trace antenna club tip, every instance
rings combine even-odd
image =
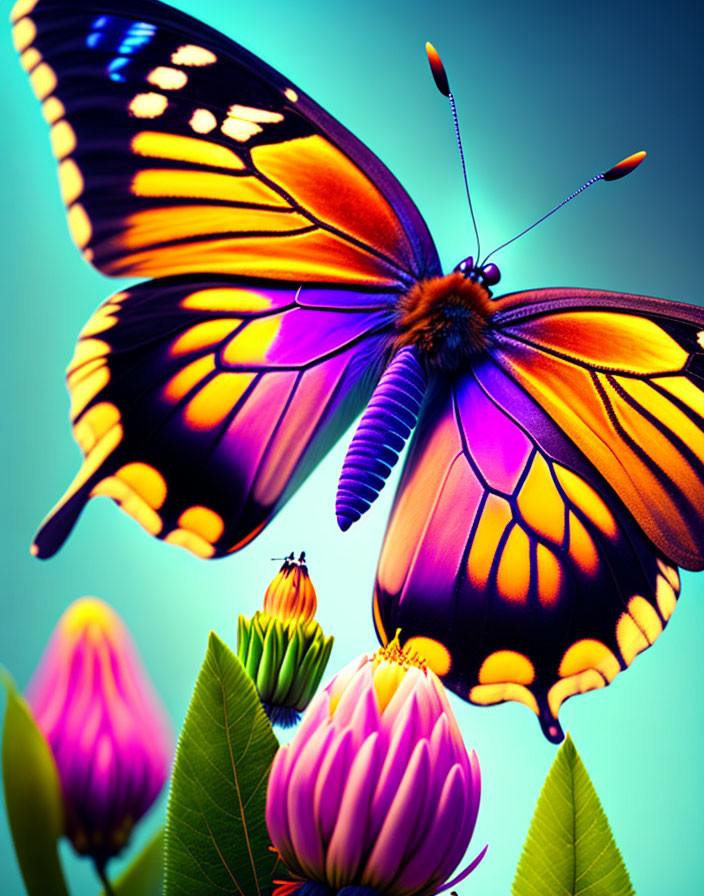
[[[433,45],[430,42],[426,42],[426,51],[432,74],[436,85],[439,91],[445,96],[449,98],[451,93],[446,72],[440,57]]]
[[[612,181],[623,177],[631,173],[646,158],[646,151],[639,151],[622,160],[603,174],[602,178],[606,181]]]

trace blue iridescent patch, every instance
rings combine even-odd
[[[126,78],[122,70],[127,66],[131,58],[152,40],[157,30],[156,26],[147,22],[132,22],[118,17],[103,15],[95,19],[91,26],[91,30],[86,39],[86,44],[89,49],[98,49],[106,53],[116,54],[105,69],[111,81],[125,82]]]

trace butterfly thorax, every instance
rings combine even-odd
[[[396,349],[413,344],[428,366],[449,373],[463,369],[486,350],[488,337],[488,322],[494,311],[491,294],[485,285],[456,271],[448,275],[417,281],[398,305]]]

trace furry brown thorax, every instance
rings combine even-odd
[[[418,281],[400,301],[395,349],[414,344],[427,366],[447,372],[454,372],[464,369],[486,349],[488,322],[494,312],[494,306],[489,291],[484,285],[469,279],[458,271],[444,276]]]

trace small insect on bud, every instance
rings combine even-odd
[[[292,552],[284,561],[277,575],[269,586],[265,595],[263,611],[257,611],[250,620],[240,614],[238,625],[238,655],[248,674],[255,684],[262,704],[272,723],[285,728],[295,725],[317,689],[328,662],[333,643],[332,637],[326,639],[320,626],[313,617],[317,606],[315,590],[309,576],[303,552],[297,562]]]

